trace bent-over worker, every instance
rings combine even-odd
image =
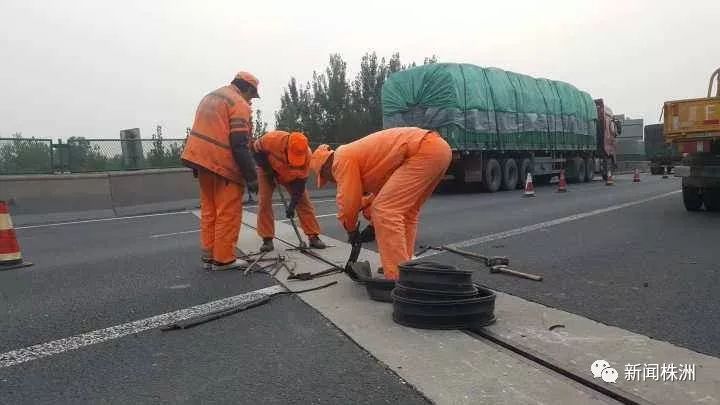
[[[294,218],[296,209],[299,218],[301,227],[308,238],[310,247],[324,250],[326,246],[319,237],[320,227],[315,215],[314,208],[306,189],[306,183],[309,176],[309,167],[311,152],[307,138],[304,134],[297,132],[290,133],[277,130],[266,133],[251,144],[255,159],[258,164],[259,194],[259,208],[257,218],[257,234],[264,240],[260,250],[264,252],[268,252],[274,249],[273,240],[275,235],[274,216],[272,206],[272,198],[277,182],[289,192],[291,197],[285,214],[288,219]]]
[[[311,168],[316,174],[320,188],[329,180],[337,183],[336,201],[338,209],[338,219],[348,234],[349,243],[353,243],[362,240],[357,225],[360,210],[374,227],[384,275],[386,279],[396,280],[399,275],[398,265],[410,260],[413,255],[420,209],[438,185],[450,164],[452,153],[449,145],[437,132],[414,127],[402,127],[378,131],[351,143],[339,147],[333,152],[328,145],[320,145],[311,157]]]
[[[236,245],[242,220],[243,196],[245,186],[251,192],[257,193],[258,186],[255,166],[249,147],[252,132],[251,113],[251,100],[258,97],[258,79],[246,72],[239,72],[229,85],[220,88],[206,95],[198,105],[192,129],[187,138],[186,143],[181,159],[184,165],[193,168],[200,184],[202,261],[205,269],[220,270],[229,270],[246,267],[249,263],[236,257]]]

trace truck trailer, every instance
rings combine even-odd
[[[676,145],[683,156],[681,164],[675,167],[675,175],[682,178],[682,191],[684,206],[689,211],[701,211],[703,204],[708,211],[720,211],[720,68],[711,75],[706,98],[678,100],[665,102],[663,107],[665,140],[670,143]],[[713,97],[713,84],[717,84],[716,91]]]
[[[644,142],[645,148],[645,154],[646,158],[649,162],[651,175],[657,175],[669,172],[681,161],[682,157],[676,145],[666,143],[664,137],[663,128],[663,124],[654,124],[645,126],[644,130],[645,136]]]
[[[462,183],[481,183],[489,192],[522,188],[527,173],[532,173],[539,181],[548,180],[565,169],[568,182],[590,182],[599,171],[605,179],[609,171],[615,168],[615,140],[620,130],[619,123],[603,99],[594,99],[587,93],[565,82],[532,77],[496,68],[486,68],[464,63],[436,63],[413,68],[391,74],[382,86],[383,128],[412,126],[436,129],[453,148],[453,159],[446,178]]]

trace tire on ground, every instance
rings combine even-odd
[[[526,179],[528,173],[532,173],[532,163],[529,158],[525,158],[520,162],[518,171],[519,175],[517,189],[524,189]]]
[[[701,209],[703,202],[700,196],[699,191],[696,187],[686,186],[682,187],[683,202],[687,211],[698,211]]]
[[[567,181],[570,183],[579,183],[584,181],[585,177],[585,161],[579,157],[575,157],[568,161],[568,166],[566,174]]]
[[[585,161],[585,174],[586,172],[585,178],[585,182],[589,182],[593,181],[595,174],[594,159],[592,158],[586,158]]]
[[[511,190],[516,188],[519,181],[519,176],[517,163],[514,159],[510,158],[503,161],[502,166],[502,179],[501,190]]]
[[[483,173],[483,184],[485,189],[490,192],[495,192],[499,189],[502,182],[502,173],[501,166],[497,159],[492,158],[487,161]]]
[[[709,211],[720,211],[720,188],[715,188],[711,189],[706,189],[704,193],[702,198],[706,208]]]

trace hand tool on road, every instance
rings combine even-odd
[[[247,275],[251,270],[258,262],[259,260],[263,259],[263,257],[269,252],[262,252],[247,268],[244,272],[244,275]]]
[[[330,264],[334,267],[315,273],[300,273],[292,275],[287,280],[299,280],[306,281],[340,272],[345,272],[353,281],[359,281],[361,278],[356,270],[353,266],[356,262],[362,249],[362,243],[366,240],[361,240],[351,245],[351,252],[345,267],[341,267],[322,258],[308,250],[302,251],[303,253],[308,254],[328,264]],[[370,237],[370,230],[366,232],[364,231],[366,239]]]
[[[510,269],[507,265],[496,265],[490,267],[490,273],[503,273],[513,275],[520,277],[525,278],[536,281],[542,281],[542,276],[526,273]]]
[[[536,281],[542,281],[542,276],[521,272],[514,270],[509,267],[509,258],[503,256],[489,257],[445,245],[440,247],[430,246],[421,246],[424,252],[431,249],[433,250],[446,251],[457,254],[464,257],[483,262],[490,270],[491,273],[504,273]]]
[[[423,253],[429,250],[447,251],[469,258],[481,261],[487,266],[490,267],[499,265],[503,265],[508,266],[510,263],[509,258],[502,256],[489,257],[478,254],[471,252],[451,247],[451,246],[444,245],[439,247],[433,246],[420,246]]]
[[[302,239],[294,220],[294,217],[289,218],[291,224],[298,239],[299,243],[299,249],[308,249],[306,242]],[[288,208],[285,198],[280,185],[277,185],[277,189],[281,199],[283,205],[286,212],[287,212]]]

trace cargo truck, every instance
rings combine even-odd
[[[676,145],[683,156],[681,164],[675,167],[675,175],[682,178],[682,192],[685,208],[689,211],[701,211],[703,204],[708,211],[720,211],[720,68],[711,75],[706,98],[678,100],[665,102],[663,108],[665,140],[670,143]],[[713,97],[713,84],[717,86]]]
[[[657,175],[671,172],[674,167],[680,162],[682,157],[676,145],[666,143],[664,137],[663,128],[663,124],[654,124],[645,126],[644,133],[645,156],[649,163],[651,175]]]
[[[489,192],[522,188],[528,172],[542,181],[559,174],[565,168],[568,182],[590,182],[599,171],[605,177],[615,166],[615,140],[620,130],[619,122],[603,99],[594,100],[590,95],[565,82],[536,78],[495,68],[485,68],[469,64],[449,63],[438,63],[425,65],[391,74],[382,86],[383,128],[410,126],[437,129],[453,150],[453,160],[445,178],[462,183],[481,183]]]

